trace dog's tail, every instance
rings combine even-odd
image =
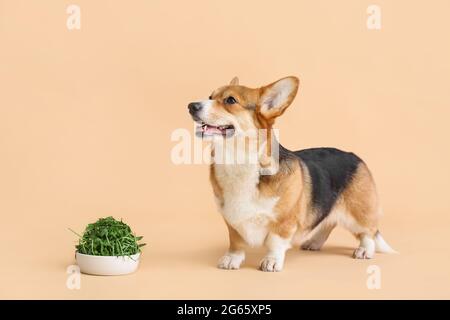
[[[376,252],[383,253],[399,253],[393,249],[384,239],[379,231],[377,231],[374,238],[375,244]]]

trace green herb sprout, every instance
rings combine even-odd
[[[140,236],[135,236],[130,227],[122,221],[118,221],[111,217],[104,218],[101,218],[97,221],[88,225],[85,230],[82,236],[71,229],[68,229],[79,237],[79,242],[76,248],[79,253],[90,255],[103,256],[129,256],[141,252],[140,248],[145,245],[145,243],[139,244],[138,242],[144,237]]]

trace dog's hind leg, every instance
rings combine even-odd
[[[358,168],[350,183],[343,192],[342,197],[340,202],[341,206],[339,222],[345,228],[351,232],[360,242],[359,247],[354,250],[353,257],[357,259],[369,259],[373,257],[376,250],[375,237],[378,227],[378,222],[381,210],[374,182],[372,177],[368,169],[364,163],[361,163]]]
[[[367,233],[363,233],[357,236],[360,240],[360,244],[358,248],[356,248],[353,254],[353,258],[358,259],[369,259],[373,258],[375,251],[375,242],[372,235],[371,235]]]
[[[311,231],[311,236],[299,246],[303,250],[311,250],[313,251],[320,250],[327,239],[336,225],[335,223],[331,223],[325,220],[317,226]]]

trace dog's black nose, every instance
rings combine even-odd
[[[188,104],[189,113],[193,115],[199,111],[202,107],[201,103],[195,102]]]

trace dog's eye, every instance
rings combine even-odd
[[[208,98],[209,100],[213,100],[212,97],[213,96],[209,96]]]
[[[236,103],[237,102],[235,98],[231,96],[227,97],[225,100],[225,104],[229,104],[231,105]]]

